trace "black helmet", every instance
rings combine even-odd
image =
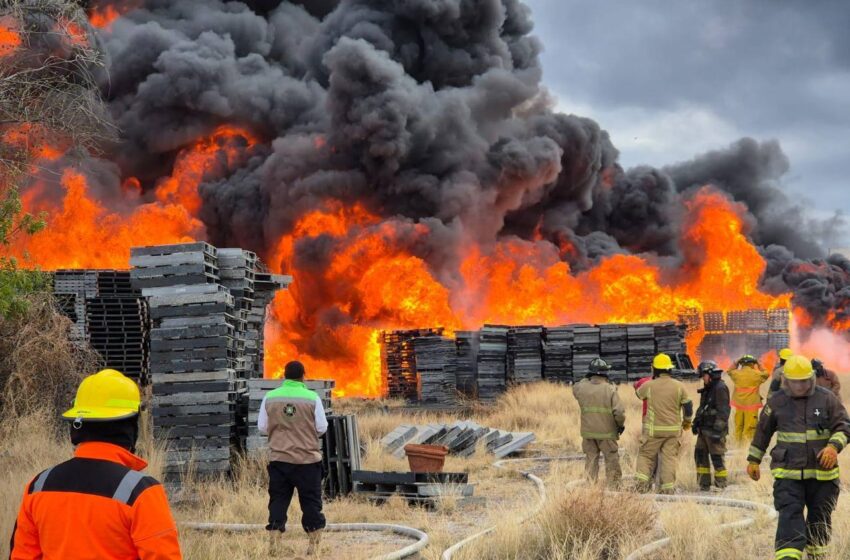
[[[718,378],[722,375],[723,371],[718,365],[715,361],[709,360],[703,362],[699,364],[698,369],[699,374],[702,375],[708,374],[713,378]]]
[[[821,376],[824,374],[824,365],[821,359],[816,358],[811,359],[811,363],[816,375]]]
[[[606,361],[600,358],[595,358],[589,365],[589,375],[598,375],[607,376],[608,372],[613,368]]]

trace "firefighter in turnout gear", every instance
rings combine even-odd
[[[95,558],[105,560],[178,560],[182,558],[176,528],[163,487],[155,479],[140,472],[148,464],[134,453],[138,432],[138,419],[141,401],[139,389],[135,382],[114,370],[103,370],[84,379],[79,386],[73,407],[61,416],[69,421],[71,442],[76,446],[74,458],[41,472],[26,487],[11,542],[10,560],[85,560]]]
[[[730,397],[728,388],[721,378],[723,372],[714,361],[706,361],[699,365],[698,370],[705,385],[700,390],[700,403],[695,416],[692,429],[697,438],[694,454],[700,491],[709,491],[712,482],[711,465],[714,466],[714,485],[721,489],[726,487],[728,475],[725,464],[726,440],[730,410]]]
[[[294,493],[297,489],[302,515],[300,524],[309,537],[308,556],[319,557],[321,534],[327,522],[322,511],[322,454],[319,438],[327,431],[328,425],[321,399],[304,384],[305,368],[299,361],[290,361],[284,368],[285,379],[280,387],[266,394],[261,404],[257,425],[260,433],[269,435],[269,522],[265,529],[270,532],[270,552],[276,554],[275,534],[283,534],[286,528],[287,513]]]
[[[775,560],[801,560],[805,552],[809,560],[825,559],[831,535],[831,517],[839,496],[840,476],[838,465],[838,453],[844,449],[850,437],[850,420],[844,407],[832,392],[817,386],[811,362],[802,356],[791,356],[784,365],[782,389],[770,398],[761,414],[755,436],[749,449],[747,473],[754,481],[760,478],[760,464],[775,433],[777,444],[770,451],[772,473],[774,480],[774,504],[779,515],[775,543]]]
[[[637,397],[647,402],[647,413],[644,419],[636,472],[640,492],[647,492],[651,487],[651,477],[660,453],[660,493],[672,493],[674,489],[676,469],[681,443],[681,431],[691,429],[692,425],[693,406],[684,386],[681,382],[672,378],[671,373],[674,367],[668,354],[657,354],[653,361],[653,373],[656,377],[642,385],[636,392]]]
[[[788,359],[794,354],[789,348],[785,348],[779,351],[779,360],[776,366],[774,367],[771,378],[768,395],[770,397],[781,389],[781,378],[784,365]]]
[[[582,449],[586,456],[585,472],[588,479],[595,482],[598,477],[600,453],[604,459],[607,485],[612,488],[618,486],[622,476],[619,458],[617,440],[624,430],[625,422],[625,413],[615,386],[608,381],[608,373],[612,367],[602,359],[598,358],[591,362],[587,376],[573,387],[573,392],[581,411],[581,423]]]
[[[831,391],[840,401],[841,399],[840,391],[841,387],[838,376],[832,370],[826,369],[822,361],[818,359],[811,359],[812,365],[815,372],[815,377],[817,385]]]
[[[759,388],[771,375],[761,369],[756,358],[750,355],[745,355],[737,362],[737,368],[727,372],[734,385],[731,407],[735,409],[735,438],[738,442],[751,440],[755,431],[758,420],[758,414],[763,405]]]

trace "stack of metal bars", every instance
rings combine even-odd
[[[508,332],[507,359],[507,367],[506,374],[508,382],[515,384],[523,384],[542,380],[543,361],[542,356],[542,340],[543,328],[539,326],[521,326],[512,328]]]
[[[247,382],[249,398],[248,413],[247,419],[249,428],[246,450],[251,453],[267,449],[268,445],[267,436],[259,433],[257,425],[261,403],[267,393],[281,386],[283,379],[252,379]],[[335,386],[335,380],[317,380],[307,379],[304,384],[309,388],[317,393],[322,402],[326,415],[333,415],[333,407],[332,392]]]
[[[573,354],[574,332],[572,327],[568,326],[544,328],[543,353],[543,372],[546,380],[556,382],[567,383],[573,380],[573,368],[572,364]]]
[[[236,429],[236,407],[245,382],[236,378],[235,371],[237,354],[236,332],[245,328],[245,324],[234,313],[234,298],[220,282],[216,248],[203,242],[186,244],[132,248],[131,259],[133,284],[149,299],[153,327],[151,331],[151,375],[153,383],[153,422],[155,434],[168,440],[164,470],[167,480],[179,479],[189,468],[201,475],[228,473],[231,467],[231,453],[238,445]]]
[[[54,289],[60,310],[74,321],[71,332],[71,340],[80,347],[89,346],[102,357],[104,366],[120,371],[142,385],[147,382],[148,364],[148,336],[149,320],[147,303],[140,292],[131,286],[129,271],[104,270],[59,270],[54,273]]]
[[[651,368],[656,349],[655,342],[655,333],[653,324],[632,324],[627,326],[628,342],[628,378],[630,381],[639,379],[647,375],[651,372]]]
[[[588,373],[590,363],[595,359],[600,357],[600,327],[591,325],[574,325],[573,366],[573,373],[574,379],[581,379]]]
[[[449,338],[437,336],[426,336],[413,339],[413,345],[415,356],[416,377],[418,381],[417,392],[417,401],[423,403],[454,404],[457,399],[456,370],[456,342]]]
[[[628,379],[627,372],[628,362],[627,358],[628,344],[628,338],[627,325],[621,324],[605,324],[599,325],[600,331],[600,355],[612,368],[609,373],[609,379],[617,383],[626,382]]]
[[[500,325],[484,325],[479,333],[478,374],[477,380],[478,394],[480,400],[486,402],[494,402],[506,389],[506,362],[508,326]]]
[[[456,355],[457,379],[456,377],[457,390],[462,394],[469,397],[473,397],[477,396],[477,388],[476,384],[479,335],[478,331],[456,331]]]

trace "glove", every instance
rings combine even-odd
[[[837,465],[838,457],[838,451],[833,445],[827,445],[818,453],[817,457],[819,461],[819,464],[822,469],[829,470],[833,469]]]
[[[617,431],[618,435],[622,435],[623,434],[625,430],[625,426],[621,426],[617,428]]]
[[[760,480],[760,465],[756,463],[748,463],[746,470],[749,477],[754,481]]]
[[[691,430],[692,426],[692,421],[689,419],[684,419],[682,423],[682,429],[686,431]]]
[[[699,430],[698,429],[696,425],[692,425],[691,428],[693,435],[698,435]]]

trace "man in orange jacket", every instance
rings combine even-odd
[[[140,392],[135,382],[114,370],[104,370],[84,379],[78,390],[73,408],[62,415],[71,422],[71,441],[76,447],[74,458],[43,471],[26,486],[12,539],[10,560],[178,560],[182,558],[175,524],[162,486],[153,478],[140,473],[148,464],[133,453],[137,439]]]

